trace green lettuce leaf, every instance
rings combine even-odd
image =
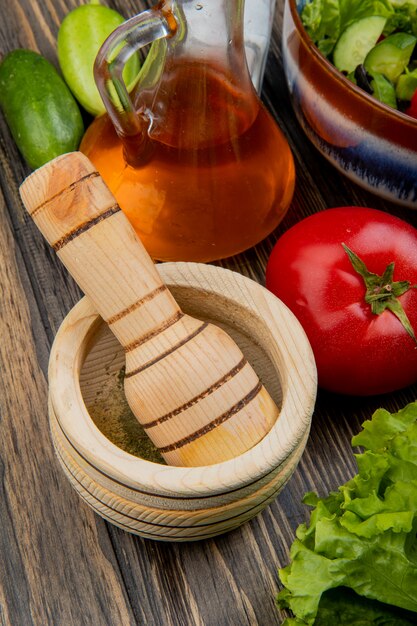
[[[296,538],[290,550],[291,563],[279,572],[284,589],[277,597],[280,608],[290,608],[296,617],[285,622],[286,626],[298,624],[309,625],[315,624],[323,592],[340,587],[348,587],[361,596],[417,613],[417,401],[393,415],[383,409],[376,411],[371,420],[364,423],[362,431],[352,439],[352,445],[364,448],[362,453],[355,455],[359,472],[337,491],[322,499],[312,493],[306,494],[304,502],[313,507],[309,524],[301,524],[296,532]]]
[[[340,10],[340,21],[341,33],[352,23],[361,19],[375,15],[389,18],[393,13],[394,10],[390,1],[388,0],[339,0]]]
[[[339,0],[312,0],[312,2],[306,4],[301,15],[301,18],[308,34],[323,54],[327,57],[332,51],[341,32],[340,25],[340,11]]]
[[[386,36],[399,31],[417,35],[417,0],[416,0],[416,4],[406,3],[398,7],[395,7],[395,11],[388,19],[384,29],[383,34]]]
[[[359,596],[346,588],[341,588],[325,593],[321,600],[315,624],[315,626],[399,626],[410,626],[416,623],[414,614],[385,605],[376,601],[369,600]]]

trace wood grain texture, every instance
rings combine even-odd
[[[16,624],[16,614],[26,617],[21,623],[36,624],[47,623],[51,613],[59,620],[65,615],[75,623],[79,619],[111,619],[126,624],[131,623],[132,616],[127,603],[124,587],[114,557],[109,559],[102,549],[112,552],[108,536],[103,527],[100,548],[99,529],[91,518],[78,514],[75,507],[71,506],[72,494],[56,480],[57,466],[49,445],[49,428],[45,419],[47,386],[36,357],[35,340],[42,341],[42,337],[32,335],[32,319],[37,317],[37,312],[30,313],[28,303],[30,292],[25,295],[15,256],[20,254],[15,247],[5,214],[3,198],[0,196],[0,218],[4,224],[0,232],[0,249],[9,253],[2,255],[0,266],[1,304],[0,333],[0,365],[2,373],[0,381],[1,445],[1,470],[3,490],[1,501],[2,586],[1,597],[4,624]],[[87,601],[82,610],[72,602],[69,581],[75,581],[81,570],[84,581],[83,588],[78,591]],[[90,539],[89,548],[77,541],[69,552],[67,547],[73,542],[74,534]],[[88,598],[94,596],[103,605],[92,612],[87,608]],[[60,504],[63,498],[67,501],[65,527],[59,528],[63,513]],[[27,394],[28,384],[32,391]],[[38,332],[41,325],[35,324]]]
[[[279,626],[283,616],[275,607],[275,595],[279,586],[277,568],[286,564],[296,526],[309,515],[300,497],[312,488],[322,495],[348,478],[356,471],[349,439],[380,405],[394,411],[417,397],[417,386],[390,395],[366,399],[348,398],[319,392],[307,447],[295,474],[274,502],[252,521],[223,537],[190,544],[168,544],[145,541],[107,523],[79,501],[53,457],[52,444],[47,427],[45,374],[49,347],[63,318],[80,297],[80,291],[23,210],[17,190],[29,170],[20,157],[0,114],[0,183],[7,206],[1,205],[0,234],[1,241],[0,294],[1,355],[0,396],[2,462],[1,526],[0,623],[10,626],[111,626],[129,624],[152,626]],[[334,171],[307,141],[295,120],[288,97],[281,65],[280,40],[283,0],[279,0],[262,96],[289,140],[296,161],[297,183],[292,206],[278,229],[262,243],[246,253],[219,263],[263,283],[266,260],[277,237],[301,218],[328,207],[354,204],[388,211],[417,226],[417,215],[373,197]],[[70,9],[79,4],[78,0],[11,0],[1,0],[0,49],[1,55],[19,46],[39,50],[57,66],[55,40],[59,22]],[[107,3],[129,17],[148,4],[137,0],[115,0]],[[16,384],[15,371],[26,375],[24,383]]]

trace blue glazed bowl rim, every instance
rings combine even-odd
[[[351,90],[359,96],[365,102],[398,121],[404,122],[413,128],[417,128],[417,120],[403,112],[395,109],[381,102],[347,79],[320,51],[308,34],[303,25],[301,19],[300,14],[305,5],[309,3],[309,0],[286,0],[290,9],[294,23],[300,35],[304,40],[313,54],[323,66],[325,66],[334,79],[339,81],[349,90]]]

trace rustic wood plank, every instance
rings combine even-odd
[[[0,230],[0,250],[8,252],[2,254],[0,266],[1,303],[0,334],[2,338],[0,345],[0,411],[2,423],[2,439],[1,468],[3,491],[1,502],[2,585],[1,590],[3,610],[9,624],[88,623],[118,623],[129,624],[133,622],[123,583],[105,526],[87,509],[78,509],[78,500],[65,483],[60,480],[60,472],[51,449],[46,405],[47,391],[45,379],[39,365],[34,342],[45,345],[37,310],[29,311],[30,291],[21,279],[22,264],[16,260],[20,253],[15,247],[6,216],[4,202],[0,196],[0,219],[4,227]],[[74,589],[79,600],[74,601]]]

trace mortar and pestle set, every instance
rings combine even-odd
[[[168,263],[154,264],[105,183],[87,157],[77,152],[58,157],[30,175],[21,187],[21,195],[28,212],[86,295],[68,314],[57,333],[51,353],[49,368],[49,415],[54,446],[62,468],[79,495],[102,517],[122,528],[143,537],[168,541],[185,541],[207,538],[231,530],[256,515],[274,499],[292,474],[302,454],[308,436],[316,391],[316,372],[311,348],[300,324],[284,304],[262,286],[232,271],[198,263]],[[108,376],[116,380],[125,365],[124,392],[131,409],[167,464],[154,462],[134,455],[113,444],[97,426],[91,416],[97,395]]]

